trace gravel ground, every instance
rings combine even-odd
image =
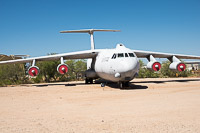
[[[100,87],[101,84],[85,85],[83,81],[77,82],[52,83],[50,84],[24,85],[20,86],[0,87],[0,133],[9,133],[13,132],[18,133],[79,133],[81,132],[120,133],[136,132],[141,133],[147,132],[152,133],[158,132],[177,133],[195,133],[200,132],[200,78],[168,78],[166,79],[136,79],[132,81],[130,87],[122,90],[118,88],[116,84],[109,84],[105,87]]]

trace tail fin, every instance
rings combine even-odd
[[[106,32],[120,32],[120,30],[116,30],[104,29],[85,29],[83,30],[72,30],[64,31],[60,31],[60,33],[86,33],[90,34],[91,46],[91,50],[94,50],[95,48],[94,42],[94,38],[93,33],[97,31],[99,31],[103,32],[101,31]]]

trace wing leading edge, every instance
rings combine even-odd
[[[148,58],[148,56],[152,55],[153,57],[158,58],[170,58],[174,56],[175,56],[180,59],[200,59],[200,56],[191,55],[177,54],[167,53],[157,52],[147,51],[137,50],[133,50],[133,51],[137,56],[139,58]]]
[[[92,58],[96,57],[100,50],[86,50],[86,51],[70,52],[71,53],[58,54],[45,56],[37,57],[30,58],[24,59],[11,60],[5,61],[0,61],[0,65],[3,64],[7,64],[22,63],[32,62],[33,60],[40,61],[56,60],[59,60],[62,56],[64,60],[69,59],[85,59]]]

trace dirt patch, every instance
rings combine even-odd
[[[111,84],[103,88],[99,84],[87,85],[82,82],[57,83],[7,87],[0,87],[0,132],[5,133],[16,132],[22,133],[29,132],[33,133],[38,132],[60,132],[58,133],[74,132],[143,132],[200,132],[200,78],[172,78],[168,79],[136,79],[131,82],[131,86],[129,88],[122,90]]]

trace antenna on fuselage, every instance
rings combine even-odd
[[[120,32],[120,30],[112,30],[108,29],[110,30],[106,29],[87,29],[83,30],[74,30],[60,31],[60,33],[86,33],[90,34],[91,48],[91,50],[94,50],[95,49],[94,38],[93,33],[97,31],[113,32]]]

